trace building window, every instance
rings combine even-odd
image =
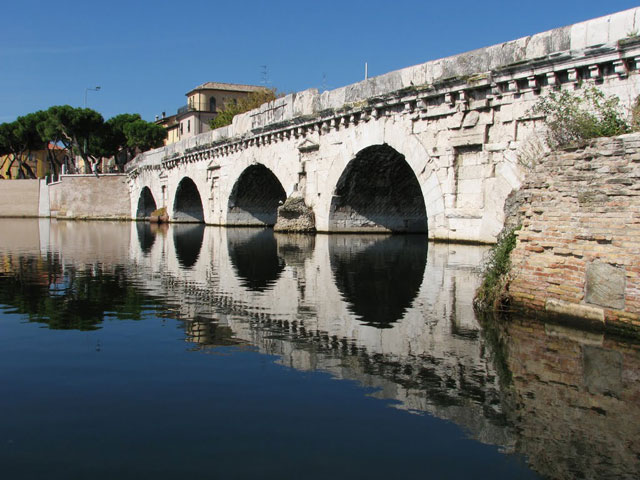
[[[187,123],[187,131],[189,134],[190,130],[190,120],[188,120]]]
[[[209,104],[209,111],[211,112],[215,112],[216,110],[216,101],[215,97],[210,97]]]
[[[181,121],[180,126],[180,135],[183,135],[184,131],[183,133],[183,124]]]

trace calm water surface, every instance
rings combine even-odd
[[[145,224],[2,219],[0,225],[0,465],[3,479],[143,478],[561,478],[637,478],[640,472],[640,350],[636,344],[556,326],[515,319],[507,324],[477,320],[470,305],[485,247],[429,244],[422,236],[299,236],[275,234],[270,230],[175,226],[158,229]]]

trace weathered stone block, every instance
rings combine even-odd
[[[604,321],[604,313],[602,309],[585,305],[578,304],[555,299],[553,298],[548,298],[545,303],[545,310],[549,313],[568,317],[579,318],[599,323]]]
[[[593,262],[587,266],[586,277],[586,301],[593,304],[618,309],[624,309],[625,299],[625,270],[602,262]]]

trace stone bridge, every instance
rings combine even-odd
[[[505,198],[519,187],[525,168],[540,155],[542,146],[537,136],[543,119],[530,111],[539,96],[555,89],[579,89],[592,83],[608,94],[616,94],[628,108],[640,92],[639,78],[640,54],[640,8],[630,10],[451,57],[424,63],[323,93],[313,89],[291,94],[234,118],[233,124],[138,156],[127,166],[133,218],[147,218],[155,208],[165,206],[172,221],[242,226],[273,225],[278,218],[278,207],[289,198],[303,199],[318,232],[427,232],[431,239],[482,242],[494,242],[503,225]]]

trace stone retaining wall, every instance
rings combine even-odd
[[[131,219],[131,209],[129,191],[126,176],[117,174],[105,174],[98,177],[94,175],[74,175],[62,176],[58,182],[49,185],[50,213],[52,217],[75,219]]]
[[[23,179],[25,180],[4,180],[0,181],[0,217],[37,217],[39,214],[39,180]]]
[[[516,247],[512,253],[512,278],[507,288],[516,307],[590,320],[613,330],[640,326],[640,134],[629,134],[617,137],[597,139],[580,148],[546,155],[527,176],[519,194],[522,203],[519,212],[523,221]]]

